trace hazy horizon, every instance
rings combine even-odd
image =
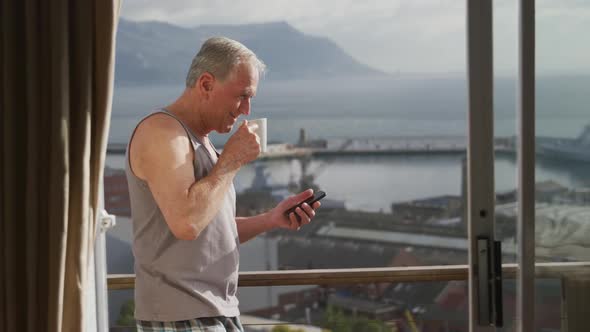
[[[235,25],[284,21],[305,34],[329,38],[359,62],[388,73],[445,74],[464,73],[466,68],[465,17],[465,1],[448,0],[392,1],[381,0],[370,3],[362,3],[351,1],[291,1],[273,0],[257,2],[257,6],[237,1],[218,1],[214,2],[179,0],[164,2],[149,0],[130,0],[123,2],[121,13],[123,18],[136,21],[160,21],[183,27],[195,27],[203,25]],[[565,0],[561,1],[539,0],[537,4],[537,55],[536,62],[538,75],[553,75],[590,74],[590,44],[577,42],[582,32],[590,30],[590,3],[579,0]],[[494,71],[501,75],[515,75],[517,66],[517,4],[507,0],[494,1]]]

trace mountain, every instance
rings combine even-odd
[[[211,36],[224,36],[240,41],[255,52],[267,65],[268,69],[265,79],[301,79],[383,75],[385,74],[359,62],[345,52],[330,39],[305,35],[285,22],[238,25],[205,25],[194,28],[185,28],[161,22],[137,22],[121,19],[118,26],[117,39],[115,81],[120,84],[183,83],[191,61],[203,42]]]

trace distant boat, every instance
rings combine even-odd
[[[590,125],[586,125],[582,133],[576,139],[543,137],[538,139],[537,148],[539,155],[555,159],[575,160],[577,161],[590,162]]]

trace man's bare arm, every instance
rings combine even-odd
[[[267,213],[262,214],[250,217],[237,217],[236,221],[240,243],[244,243],[249,240],[260,234],[271,230],[276,227],[270,220]]]
[[[172,233],[179,239],[190,240],[196,239],[218,212],[235,175],[241,166],[256,157],[260,149],[255,136],[245,124],[231,137],[217,163],[206,178],[195,179],[193,165],[194,154],[185,130],[175,119],[162,114],[153,116],[147,119],[138,127],[130,147],[130,155],[132,168],[136,175],[146,181]]]

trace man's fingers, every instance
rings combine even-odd
[[[294,229],[298,229],[299,227],[299,223],[295,214],[296,213],[290,213],[289,216],[290,223],[289,228]]]
[[[259,125],[256,123],[251,123],[253,124],[248,124],[247,126],[251,132],[253,132],[259,128]]]
[[[305,211],[307,215],[310,219],[314,217],[315,216],[315,212],[312,208],[311,206],[310,206],[306,203],[305,202],[302,206],[304,211]]]
[[[295,209],[294,212],[289,213],[287,217],[290,221],[289,228],[294,230],[298,230],[302,225],[309,224],[314,216],[315,218],[315,209],[320,207],[321,203],[319,201],[310,206],[309,204],[305,203]],[[302,192],[291,197],[283,202],[292,206],[300,203],[313,195],[313,189],[309,189]],[[298,215],[299,221],[297,218]]]
[[[297,207],[296,212],[299,216],[301,221],[301,224],[306,224],[310,222],[311,220],[310,216],[301,208]]]

